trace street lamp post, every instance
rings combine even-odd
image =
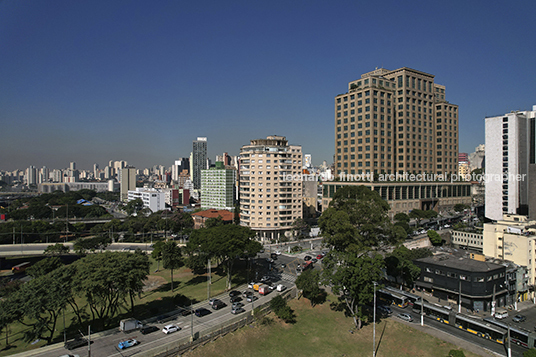
[[[374,301],[373,320],[373,352],[372,356],[375,357],[376,348],[375,343],[375,330],[376,312],[376,290],[377,282],[373,281],[374,287]]]

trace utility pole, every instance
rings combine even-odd
[[[511,357],[511,346],[510,329],[510,323],[508,323],[508,333],[507,337],[508,341],[508,357]]]
[[[373,352],[372,356],[375,357],[376,348],[375,341],[375,330],[376,312],[376,290],[377,282],[373,281],[374,287],[374,301],[373,320]]]
[[[210,299],[210,294],[211,276],[211,262],[209,257],[208,262],[208,269],[207,286],[207,295],[208,295],[207,299]]]
[[[90,326],[88,326],[88,357],[91,357],[91,349],[90,351],[91,343],[91,333]]]
[[[458,313],[461,313],[461,279],[459,279],[459,298],[458,309]]]
[[[424,326],[424,316],[423,312],[424,300],[424,290],[421,286],[421,326]]]

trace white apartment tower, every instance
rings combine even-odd
[[[241,210],[240,215],[240,225],[248,226],[257,232],[258,237],[263,240],[279,240],[285,235],[290,235],[291,227],[296,218],[302,218],[302,186],[301,175],[303,162],[301,146],[290,145],[284,136],[269,136],[265,139],[251,140],[250,144],[242,147],[240,153],[239,193]]]
[[[503,214],[516,214],[527,215],[529,211],[529,164],[535,164],[535,132],[534,121],[536,114],[536,105],[532,111],[517,111],[498,116],[485,118],[485,170],[487,178],[485,192],[485,216],[493,220],[503,220]]]

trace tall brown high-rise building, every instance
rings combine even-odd
[[[450,103],[445,98],[445,86],[434,83],[434,75],[404,67],[396,70],[379,69],[363,74],[360,79],[349,82],[348,92],[335,96],[335,175],[350,174],[383,173],[390,174],[401,173],[456,174],[458,170],[458,106]]]

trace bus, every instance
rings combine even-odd
[[[385,286],[383,289],[388,291],[397,295],[401,295],[406,297],[409,305],[412,307],[415,301],[419,301],[421,298],[421,296],[402,290],[388,286]]]
[[[511,342],[523,347],[530,349],[536,347],[535,343],[536,337],[536,333],[528,331],[524,329],[517,327],[510,327],[510,336]],[[484,318],[484,321],[488,323],[506,330],[508,330],[508,325],[500,321],[498,321],[492,316]]]
[[[22,263],[12,267],[12,272],[13,274],[22,273],[32,264],[29,262],[25,262],[23,263]]]
[[[458,313],[440,306],[424,302],[422,309],[425,317],[433,319],[444,324],[452,326],[483,338],[488,339],[500,344],[504,344],[507,339],[507,330],[500,326],[490,324],[485,318],[484,321],[476,319],[464,314]],[[415,301],[413,307],[413,311],[420,314],[421,308],[421,301]]]
[[[383,289],[378,289],[380,290],[377,290],[378,299],[383,302],[387,304],[392,304],[402,308],[404,308],[408,306],[408,299],[404,296],[397,293],[391,292],[387,290]]]

